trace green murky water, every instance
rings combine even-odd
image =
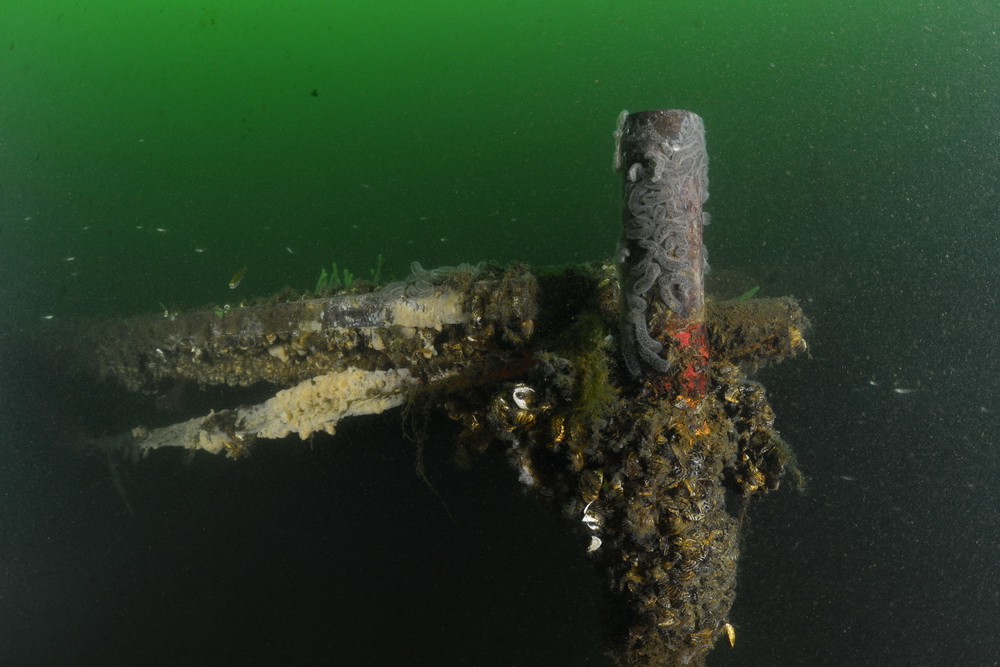
[[[997,354],[997,129],[1000,12],[994,3],[870,2],[380,2],[200,2],[11,0],[0,7],[0,314],[6,335],[80,315],[126,315],[222,304],[291,288],[307,290],[331,261],[363,276],[383,253],[389,275],[404,276],[412,260],[431,266],[488,260],[554,264],[610,257],[618,234],[619,179],[611,172],[612,130],[618,111],[680,107],[700,113],[709,133],[712,226],[705,233],[716,278],[741,291],[759,283],[762,296],[796,293],[813,319],[812,356],[766,375],[782,428],[814,483],[805,497],[784,492],[764,502],[748,539],[734,622],[741,635],[735,651],[716,649],[714,664],[989,664],[999,600],[995,592],[998,500],[995,424]],[[100,462],[92,470],[35,455],[30,425],[46,418],[45,405],[8,402],[0,554],[11,593],[0,595],[0,653],[19,664],[124,663],[158,652],[165,664],[190,654],[158,645],[150,628],[162,623],[193,651],[220,615],[234,651],[304,661],[343,653],[366,665],[420,651],[436,664],[526,664],[603,664],[594,635],[598,591],[572,593],[580,617],[519,620],[519,581],[546,601],[567,593],[505,550],[502,562],[472,559],[482,571],[517,571],[485,599],[471,583],[472,611],[406,635],[391,617],[392,599],[429,599],[461,574],[400,566],[413,585],[388,578],[364,614],[349,606],[325,616],[318,597],[297,618],[294,594],[237,580],[208,605],[212,619],[160,602],[188,559],[218,582],[207,542],[172,553],[168,530],[117,524],[100,513],[122,513]],[[360,635],[367,645],[402,645],[368,664],[350,643]],[[251,562],[255,578],[273,576],[281,549]],[[30,371],[7,355],[8,399]],[[558,572],[587,572],[583,556],[564,568],[550,555],[537,556]],[[295,644],[259,641],[258,621]],[[319,556],[287,566],[307,574],[323,566]],[[248,523],[279,522],[255,505]],[[42,639],[54,632],[75,649],[55,649]],[[302,632],[290,633],[268,610],[277,609]],[[469,539],[487,542],[516,527],[506,526]],[[192,587],[178,603],[189,609],[200,599]],[[248,271],[235,291],[227,283],[245,265]],[[145,643],[120,639],[141,627]],[[434,525],[439,546],[449,530]]]

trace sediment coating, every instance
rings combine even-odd
[[[259,438],[280,439],[294,433],[304,440],[318,432],[335,433],[337,424],[345,418],[363,415],[379,414],[402,404],[409,393],[422,383],[407,369],[393,369],[382,371],[370,371],[351,367],[338,372],[311,378],[293,387],[279,391],[275,396],[260,404],[221,411],[162,428],[151,429],[136,427],[131,432],[93,440],[95,448],[118,453],[131,459],[137,459],[147,455],[150,451],[164,447],[178,447],[191,450],[199,449],[214,454],[225,453],[234,459],[246,454],[248,445]],[[455,373],[446,373],[436,377],[435,381],[449,378]]]
[[[615,170],[623,174],[623,233],[619,249],[619,264],[623,287],[622,345],[626,364],[633,376],[638,376],[643,367],[662,373],[670,372],[672,361],[663,355],[666,333],[650,332],[649,322],[664,308],[683,320],[699,321],[703,318],[705,257],[702,243],[703,205],[707,198],[707,156],[702,119],[694,113],[681,110],[656,110],[635,113],[621,112],[616,133]]]

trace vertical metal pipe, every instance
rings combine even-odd
[[[623,176],[622,236],[618,253],[622,296],[621,339],[626,366],[642,386],[633,400],[631,434],[617,443],[624,455],[620,469],[604,464],[621,491],[622,508],[613,508],[609,498],[606,509],[607,562],[612,583],[612,604],[620,624],[612,633],[612,646],[621,663],[635,667],[702,665],[715,640],[729,629],[727,618],[734,596],[737,552],[737,521],[726,512],[722,471],[735,457],[737,445],[723,426],[725,415],[717,397],[707,391],[708,346],[704,321],[704,288],[703,205],[707,198],[707,156],[702,119],[684,110],[659,110],[620,115],[616,136],[615,167]]]
[[[615,169],[623,174],[622,235],[619,252],[623,299],[622,338],[625,363],[635,378],[647,371],[663,376],[660,386],[682,395],[700,397],[705,391],[705,372],[708,360],[704,321],[704,272],[707,265],[702,238],[705,215],[702,207],[707,198],[707,155],[702,118],[692,112],[680,110],[658,110],[620,114],[616,132]]]

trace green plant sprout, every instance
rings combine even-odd
[[[353,275],[345,268],[342,273],[338,269],[336,262],[334,262],[329,273],[321,266],[321,272],[314,291],[317,293],[340,290],[341,289],[348,289],[353,281]]]
[[[384,257],[380,252],[377,257],[377,263],[374,269],[370,270],[371,280],[372,284],[377,287],[381,284],[382,276],[382,270],[385,262]]]
[[[354,281],[355,276],[346,268],[339,270],[336,262],[334,262],[329,273],[323,266],[314,291],[314,293],[319,293],[350,289]],[[382,271],[384,264],[384,258],[382,254],[379,254],[375,268],[370,270],[371,281],[373,285],[377,286],[381,283],[382,277]]]

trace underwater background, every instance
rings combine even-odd
[[[810,354],[758,373],[809,483],[801,493],[787,484],[749,509],[733,615],[737,646],[716,646],[709,665],[996,665],[1000,611],[1000,451],[997,440],[1000,99],[1000,7],[994,2],[649,2],[545,1],[381,3],[7,0],[0,14],[0,664],[610,665],[600,641],[601,581],[588,564],[582,537],[523,493],[499,450],[457,468],[448,420],[437,422],[425,455],[436,496],[414,472],[416,452],[395,414],[344,422],[336,436],[261,445],[246,460],[158,455],[119,470],[74,448],[74,432],[117,431],[156,417],[150,401],[104,386],[51,376],[21,350],[56,323],[216,306],[292,288],[306,292],[331,261],[364,277],[383,255],[388,277],[403,278],[413,260],[430,267],[488,260],[541,266],[610,259],[619,233],[620,178],[611,171],[612,129],[621,109],[684,108],[702,115],[707,129],[712,225],[705,232],[715,284],[764,296],[795,295],[812,321]],[[235,291],[227,283],[246,266]]]

